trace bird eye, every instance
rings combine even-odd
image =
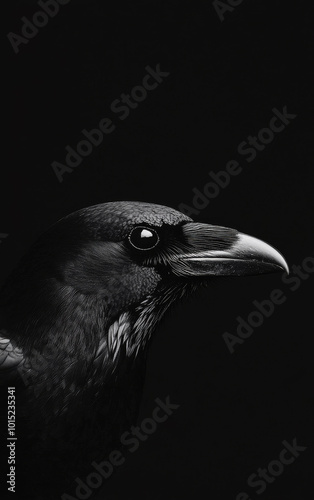
[[[129,241],[134,248],[141,250],[149,250],[155,247],[160,241],[159,237],[157,233],[154,229],[143,227],[135,227],[131,232],[128,237]]]

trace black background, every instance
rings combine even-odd
[[[228,160],[237,159],[244,170],[199,214],[198,219],[235,228],[269,242],[283,253],[291,268],[313,254],[313,188],[310,108],[311,104],[310,3],[246,0],[220,21],[211,1],[152,0],[108,3],[98,0],[72,0],[15,55],[9,41],[5,39],[5,56],[9,66],[5,74],[7,88],[2,95],[9,115],[2,118],[4,127],[9,133],[3,149],[9,151],[1,171],[0,232],[9,234],[1,243],[1,282],[41,231],[64,215],[84,206],[115,200],[141,200],[176,207],[183,202],[191,205],[194,187],[201,189],[209,181],[208,172],[223,170]],[[99,499],[172,499],[200,495],[215,499],[234,499],[242,491],[247,491],[252,499],[260,498],[246,483],[248,476],[278,457],[284,440],[294,439],[307,448],[260,497],[267,500],[305,500],[311,487],[310,472],[313,466],[312,399],[313,363],[313,333],[311,289],[313,274],[294,292],[276,275],[221,280],[176,307],[162,324],[152,343],[140,420],[151,415],[155,398],[167,397],[181,406],[135,453],[128,456],[124,467],[95,495]],[[80,130],[95,128],[103,117],[111,117],[117,128],[60,184],[50,165],[53,160],[64,162],[66,144],[74,147],[83,137]],[[252,301],[267,299],[274,288],[281,288],[288,299],[231,355],[221,335],[225,332],[236,333],[237,315],[246,318],[254,308]],[[157,67],[171,74],[123,122],[109,110],[112,101],[142,82],[146,66]],[[298,116],[250,164],[237,153],[238,144],[268,125],[273,108],[284,109]],[[31,18],[38,9],[36,1],[10,1],[4,32],[21,33],[21,16]]]

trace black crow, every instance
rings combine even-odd
[[[96,458],[103,459],[107,452],[116,447],[120,436],[135,421],[140,401],[147,349],[152,334],[161,317],[173,302],[215,276],[239,276],[287,270],[287,264],[281,255],[266,243],[232,229],[196,222],[172,208],[140,202],[112,202],[85,208],[65,217],[45,232],[31,248],[7,280],[0,293],[0,364],[3,381],[16,387],[20,466],[18,470],[17,488],[23,489],[22,482],[27,481],[31,499],[60,498],[60,492]]]

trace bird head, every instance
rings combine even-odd
[[[68,216],[57,223],[48,233],[50,252],[55,251],[55,274],[66,284],[87,295],[94,294],[107,300],[111,311],[121,313],[126,308],[144,302],[161,289],[165,292],[168,286],[178,283],[179,287],[191,282],[195,283],[219,276],[238,276],[264,274],[283,270],[288,271],[287,263],[281,254],[271,246],[256,238],[239,232],[235,229],[196,222],[187,216],[171,208],[160,205],[136,202],[112,202],[83,209]],[[52,241],[58,235],[57,241]]]

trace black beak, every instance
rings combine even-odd
[[[185,242],[184,251],[172,259],[170,264],[174,274],[178,276],[236,276],[253,275],[284,271],[289,273],[289,269],[287,263],[281,254],[271,246],[259,239],[240,233],[233,229],[218,226],[196,223],[186,223],[182,228]]]

